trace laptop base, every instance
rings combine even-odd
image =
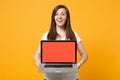
[[[40,67],[39,72],[50,73],[70,73],[77,72],[78,71],[77,66],[76,64],[72,64],[72,68],[71,66],[69,67],[60,67],[57,65],[59,67],[45,67],[45,64],[41,64]],[[59,65],[61,65],[60,63]]]

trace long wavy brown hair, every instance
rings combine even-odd
[[[72,40],[76,40],[75,34],[74,33],[71,27],[70,18],[70,14],[68,8],[64,5],[59,5],[55,7],[52,13],[51,22],[50,30],[49,30],[47,38],[49,40],[56,40],[56,39],[59,34],[57,33],[55,19],[54,21],[54,16],[55,16],[57,11],[59,10],[57,9],[64,8],[66,10],[67,18],[65,23],[66,37],[67,41],[68,39]]]

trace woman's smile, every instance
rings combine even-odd
[[[55,23],[56,21],[56,26],[60,26],[58,27],[62,26],[62,28],[65,24],[67,17],[66,10],[63,8],[62,8],[57,11],[55,16],[54,17]]]

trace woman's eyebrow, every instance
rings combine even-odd
[[[65,14],[65,12],[60,12],[63,13]]]

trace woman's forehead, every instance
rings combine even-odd
[[[66,13],[66,9],[65,8],[62,8],[58,9],[56,13]]]

